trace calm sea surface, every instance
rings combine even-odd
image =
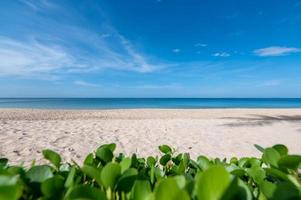
[[[191,108],[301,108],[301,98],[0,98],[0,108],[35,108],[58,109],[121,109],[144,108],[182,108],[186,109]]]

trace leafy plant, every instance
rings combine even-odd
[[[33,165],[28,168],[22,166],[11,166],[6,158],[0,158],[0,200],[31,200],[35,199],[44,200],[146,200],[236,200],[250,200],[254,199],[263,200],[301,200],[301,155],[289,155],[287,147],[279,144],[266,148],[255,145],[258,150],[262,152],[262,158],[247,157],[239,158],[234,157],[229,160],[214,159],[201,155],[194,160],[186,153],[176,154],[174,149],[166,145],[158,146],[163,156],[159,157],[149,156],[143,159],[134,155],[128,157],[123,154],[114,155],[116,144],[106,144],[99,147],[95,152],[88,154],[82,166],[75,163],[65,163],[59,154],[51,150],[43,150],[43,156],[51,163],[47,165]]]

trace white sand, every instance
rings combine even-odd
[[[118,144],[117,152],[123,151],[127,154],[137,153],[142,156],[159,154],[157,146],[161,144],[168,144],[175,147],[177,151],[188,152],[194,157],[201,154],[205,154],[211,157],[250,156],[260,156],[259,152],[254,148],[253,144],[258,144],[264,147],[279,143],[287,145],[292,153],[301,154],[301,109],[202,109],[186,110],[174,109],[170,110],[152,109],[118,110],[41,110],[19,109],[0,109],[0,155],[9,158],[13,164],[23,161],[27,164],[34,158],[41,162],[41,150],[47,148],[53,149],[61,153],[66,160],[72,159],[81,162],[88,153],[94,150],[101,144],[114,142]]]

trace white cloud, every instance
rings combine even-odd
[[[265,48],[257,49],[253,51],[255,55],[263,57],[272,56],[282,56],[287,55],[292,53],[296,53],[301,51],[301,49],[292,47],[288,47],[274,46],[273,46]]]
[[[84,81],[80,80],[79,80],[72,82],[76,85],[88,87],[101,87],[101,85],[96,84]]]
[[[181,52],[181,49],[176,48],[172,50],[174,53],[178,53]]]
[[[60,43],[60,45],[53,41],[42,42],[34,39],[26,40],[17,40],[0,36],[0,76],[9,76],[32,77],[43,79],[49,79],[49,77],[58,77],[63,74],[68,73],[78,73],[96,71],[108,69],[115,70],[130,71],[142,73],[149,73],[163,68],[167,66],[163,63],[157,62],[149,62],[148,58],[135,50],[130,41],[129,41],[119,34],[115,34],[114,43],[108,42],[102,37],[94,37],[93,33],[83,31],[81,34],[85,34],[87,39],[83,40],[81,36],[77,38],[80,42],[84,42],[89,47],[89,51],[78,49],[77,46],[64,46],[65,43]],[[82,30],[79,29],[77,33],[78,33]]]
[[[225,52],[215,52],[217,53],[213,53],[212,56],[217,57],[228,57],[231,55],[229,53]]]
[[[193,46],[198,47],[207,47],[209,45],[202,43],[197,43]]]
[[[45,45],[40,43],[36,41],[26,42],[22,42],[2,37],[0,37],[0,75],[7,75],[28,76],[32,76],[36,75],[53,73],[61,69],[76,68],[82,67],[78,64],[74,63],[74,58],[63,50],[60,46],[52,45]]]

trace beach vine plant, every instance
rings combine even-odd
[[[15,200],[19,199],[30,200],[36,199],[43,200],[168,200],[250,200],[254,199],[265,200],[269,199],[278,200],[301,200],[301,174],[300,170],[301,164],[301,155],[290,155],[286,146],[278,144],[268,148],[263,148],[257,145],[254,146],[263,153],[261,158],[248,157],[240,158],[233,157],[229,160],[223,159],[212,159],[202,155],[193,161],[187,153],[177,153],[170,147],[166,145],[158,146],[163,155],[159,157],[150,156],[145,158],[138,157],[134,154],[128,157],[121,153],[117,155],[114,154],[116,144],[106,144],[99,147],[95,152],[88,154],[81,166],[75,162],[69,163],[63,162],[60,155],[50,149],[42,152],[45,159],[49,160],[49,165],[37,165],[33,163],[31,167],[17,166],[11,166],[5,158],[0,158],[0,200]]]

